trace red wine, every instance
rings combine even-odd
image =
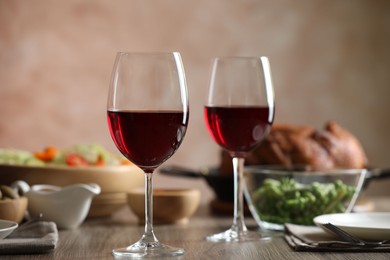
[[[206,106],[204,109],[205,120],[209,131],[214,140],[222,147],[229,151],[236,152],[248,152],[261,142],[270,129],[273,121],[272,116],[270,119],[270,109],[267,107],[245,106],[223,107],[212,107]]]
[[[151,172],[162,163],[173,155],[180,145],[185,135],[188,123],[188,114],[181,111],[108,111],[107,113],[109,126],[111,135],[118,149],[125,157],[145,171]]]

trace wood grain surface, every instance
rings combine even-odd
[[[227,229],[232,221],[231,217],[217,217],[210,214],[208,207],[202,206],[187,224],[175,225],[155,225],[155,234],[161,242],[174,246],[185,248],[185,253],[182,257],[167,258],[163,259],[235,259],[273,259],[277,260],[284,259],[294,260],[317,259],[356,259],[373,260],[390,259],[390,253],[327,253],[295,252],[285,242],[281,233],[274,234],[270,239],[256,242],[234,243],[214,243],[205,241],[205,237],[213,233]],[[126,207],[108,218],[101,218],[87,219],[77,230],[60,230],[58,247],[51,253],[44,255],[28,255],[0,256],[0,259],[115,259],[111,254],[112,249],[132,244],[139,239],[143,232],[143,226],[138,225],[136,217]],[[379,209],[390,211],[387,199],[378,200]],[[248,217],[247,222],[248,228],[256,228],[255,222]]]

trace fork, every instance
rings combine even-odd
[[[42,219],[43,215],[44,214],[40,213],[38,215],[32,218],[29,217],[27,220],[28,221],[23,222],[22,224],[18,226],[18,230],[19,230],[23,229],[27,227],[31,224],[39,221]]]
[[[366,241],[358,238],[352,235],[340,228],[330,223],[326,223],[321,226],[323,226],[328,230],[342,239],[347,242],[355,243],[361,245],[363,245],[369,247],[375,247],[386,244],[390,244],[390,240],[376,241]]]

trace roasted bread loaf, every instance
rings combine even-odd
[[[362,168],[367,167],[367,159],[361,144],[355,136],[334,121],[328,121],[323,129],[319,130],[306,126],[284,125],[274,125],[270,133],[261,144],[248,154],[245,165],[272,165],[295,166],[295,165],[308,166],[312,169],[319,170],[341,168]],[[226,151],[222,151],[220,166],[219,165],[220,173],[224,175],[232,173],[232,163],[230,155]]]

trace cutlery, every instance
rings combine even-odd
[[[28,219],[20,225],[19,224],[18,230],[19,230],[23,229],[27,227],[31,224],[39,221],[42,219],[43,215],[42,213],[38,214],[37,216],[33,217],[28,217]]]
[[[340,228],[330,223],[326,223],[321,226],[325,227],[328,230],[342,239],[347,242],[355,243],[361,245],[363,245],[369,247],[375,247],[380,246],[386,244],[390,244],[390,240],[376,241],[366,241],[358,238],[352,235]]]

